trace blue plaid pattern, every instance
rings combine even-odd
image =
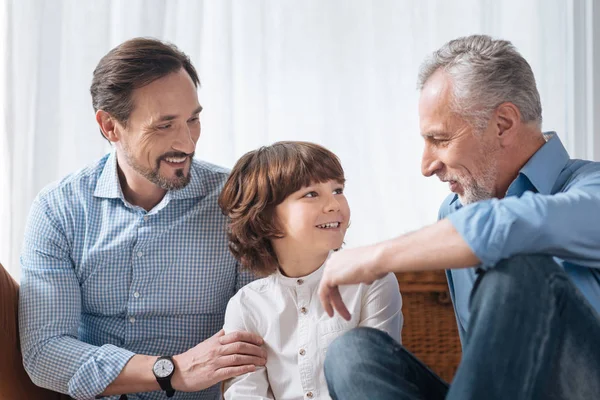
[[[107,155],[94,165],[84,169],[43,190],[33,203],[27,225],[21,261],[22,273],[19,315],[22,348],[25,368],[37,385],[68,394],[77,399],[92,399],[117,377],[124,366],[134,354],[171,355],[183,352],[221,330],[228,300],[253,277],[249,273],[239,271],[237,263],[228,250],[226,231],[227,220],[218,207],[217,197],[227,177],[227,170],[196,160],[192,163],[190,184],[182,190],[168,192],[161,203],[148,212],[125,201],[118,180],[115,152]],[[174,399],[219,399],[219,385],[198,393],[176,393]],[[164,392],[130,394],[128,399],[165,399]]]

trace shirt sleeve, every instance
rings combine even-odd
[[[530,192],[526,192],[520,197],[508,197],[483,201],[466,206],[447,217],[480,260],[484,269],[493,266],[501,260],[515,255],[532,254],[545,254],[561,258],[572,263],[590,267],[600,268],[600,228],[600,174],[596,173],[572,183],[565,192],[549,195]]]
[[[403,324],[402,305],[402,301],[397,280],[393,273],[388,273],[387,275],[371,284],[363,300],[361,308],[361,320],[358,326],[376,328],[385,331],[394,339],[401,343],[401,331]]]
[[[20,289],[19,310],[20,339],[22,348],[24,367],[35,384],[48,389],[67,394],[76,399],[90,399],[101,393],[119,374],[134,353],[113,345],[95,346],[77,340],[82,310],[80,287],[70,255],[70,245],[59,223],[54,219],[49,206],[39,197],[33,204],[27,224],[21,258],[22,270],[22,280]]]
[[[253,372],[229,379],[224,382],[224,396],[225,400],[231,400],[235,399],[250,400],[274,399],[268,379],[267,372],[265,367],[259,367]],[[250,307],[246,308],[248,302],[244,300],[244,290],[242,289],[230,300],[227,306],[224,325],[225,334],[237,331],[246,331],[256,333],[256,326],[249,311]]]

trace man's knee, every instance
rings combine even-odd
[[[502,280],[511,281],[518,285],[523,285],[538,284],[542,281],[554,278],[566,278],[565,272],[551,256],[539,255],[518,255],[500,261],[496,266],[485,272],[483,279],[490,277],[502,281]]]
[[[402,346],[386,333],[377,329],[365,327],[361,327],[353,329],[334,340],[328,348],[325,363],[325,373],[328,378],[336,376],[340,374],[345,375],[359,370],[361,365],[366,365],[380,360],[382,353],[389,353],[395,349],[399,350]]]
[[[565,272],[551,256],[537,255],[521,255],[502,260],[495,266],[484,272],[475,286],[472,296],[480,301],[490,297],[497,301],[502,301],[502,298],[514,298],[526,295],[530,299],[537,296],[542,301],[544,296],[551,293],[557,284],[562,287],[569,282]]]

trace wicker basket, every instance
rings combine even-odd
[[[434,272],[400,273],[396,274],[399,284],[403,299],[403,306],[404,324],[402,336],[404,346],[447,382],[451,381],[460,362],[461,354],[461,347],[454,313],[449,294],[444,271],[432,271]]]

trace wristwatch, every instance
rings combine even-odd
[[[175,390],[173,388],[171,384],[171,378],[175,371],[175,366],[172,357],[168,356],[160,356],[155,362],[152,369],[155,377],[162,390],[166,391],[166,396],[170,398],[175,394]]]

